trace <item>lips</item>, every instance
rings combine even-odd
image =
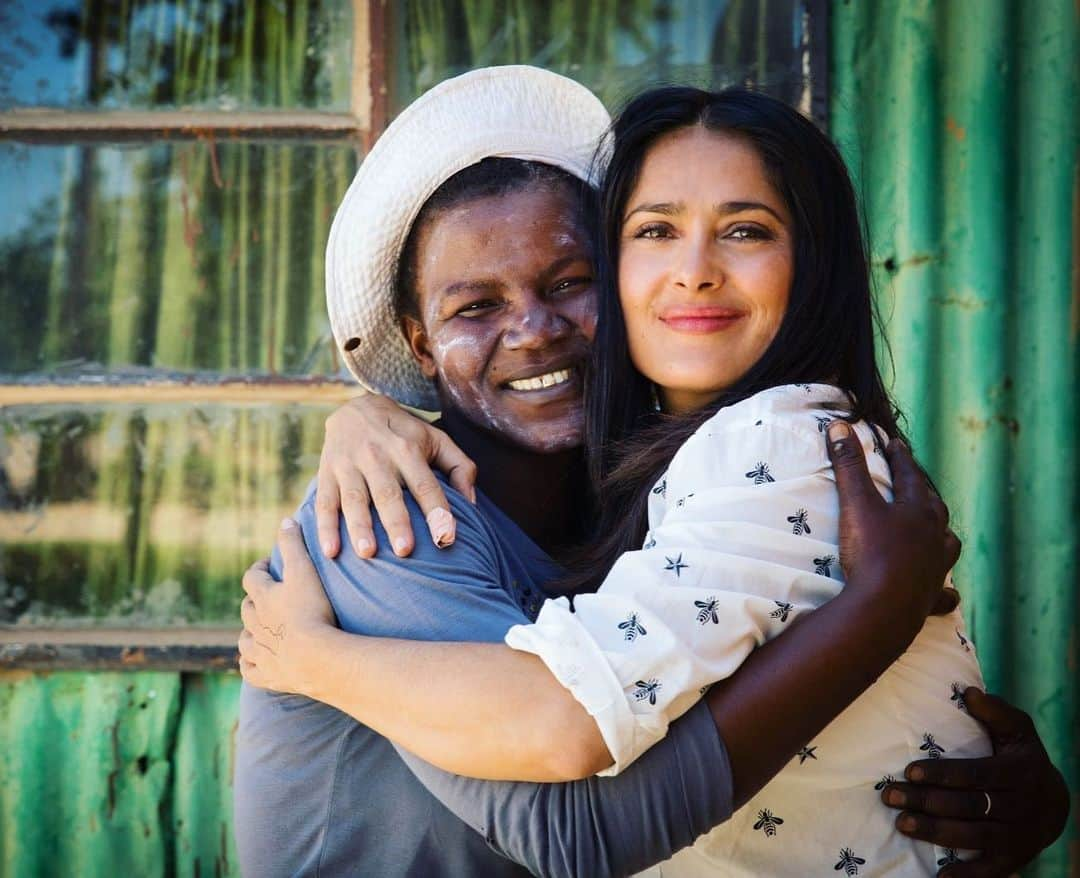
[[[694,334],[704,334],[722,331],[733,326],[746,315],[744,311],[728,307],[708,306],[682,306],[669,308],[660,313],[659,318],[664,324],[675,331]]]

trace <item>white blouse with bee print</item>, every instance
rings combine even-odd
[[[715,413],[680,449],[649,497],[649,531],[642,549],[622,555],[596,593],[546,601],[535,624],[511,628],[505,642],[517,649],[537,654],[596,720],[616,764],[604,774],[618,773],[665,734],[669,723],[689,708],[710,684],[732,674],[753,648],[782,632],[799,613],[821,606],[844,586],[838,558],[839,503],[824,434],[826,424],[850,405],[837,387],[814,384],[776,387]],[[982,686],[981,674],[959,612],[930,619],[905,654],[728,821],[650,873],[671,876],[929,875],[964,854],[906,838],[894,830],[895,812],[881,804],[878,791],[916,758],[989,756],[992,748],[980,725],[966,714],[961,692],[969,685]],[[891,500],[891,479],[876,432],[862,421],[854,425],[879,492]]]

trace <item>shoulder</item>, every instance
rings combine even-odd
[[[701,426],[695,435],[707,437],[745,433],[747,441],[754,441],[754,434],[765,434],[777,429],[792,433],[802,434],[819,443],[829,421],[850,413],[851,405],[846,393],[834,386],[823,384],[798,384],[779,386],[762,391],[742,401],[720,410]]]
[[[454,549],[482,556],[495,550],[496,524],[480,507],[471,503],[437,473],[456,523],[456,536],[454,545],[446,549],[438,549],[428,537],[428,529],[424,514],[412,496],[406,490],[404,498],[415,540],[414,550],[407,558],[400,558],[394,553],[387,534],[376,513],[372,508],[372,521],[377,546],[376,559],[398,567],[402,563],[412,566],[416,562],[440,563],[453,553]],[[303,530],[310,549],[316,549],[316,543],[310,539],[316,534],[315,485],[314,480],[309,486],[297,512],[296,517]],[[347,539],[343,520],[339,520],[342,531],[343,556],[352,551]]]
[[[701,426],[679,451],[673,464],[698,466],[726,462],[745,478],[754,478],[753,472],[760,472],[759,479],[792,469],[804,474],[808,466],[815,469],[828,465],[825,432],[828,422],[847,413],[849,405],[845,394],[834,386],[816,385],[787,385],[769,389],[718,411]]]
[[[523,616],[504,588],[497,533],[482,511],[446,486],[451,509],[458,521],[455,544],[441,550],[432,544],[422,512],[411,498],[406,499],[416,540],[413,552],[408,557],[397,557],[381,524],[374,522],[377,550],[374,558],[359,558],[349,540],[343,521],[339,521],[342,549],[334,559],[327,559],[318,547],[313,491],[309,491],[296,513],[308,550],[342,628],[355,633],[416,639],[473,640],[499,640],[508,626],[523,620]]]

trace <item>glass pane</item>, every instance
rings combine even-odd
[[[249,143],[200,140],[130,147],[108,145],[40,146],[0,143],[0,175],[4,197],[0,205],[0,314],[4,315],[5,339],[0,348],[0,376],[85,369],[122,371],[137,367],[241,373],[313,374],[338,372],[326,314],[323,280],[325,242],[334,211],[355,169],[355,149],[347,144]]]
[[[0,6],[0,29],[6,35],[0,55],[0,109],[31,106],[116,109],[193,107],[226,110],[267,107],[342,110],[348,109],[351,69],[352,15],[350,0],[307,0],[295,3],[260,0],[132,0],[122,3],[105,0],[72,0],[44,3],[34,0],[6,0]]]
[[[646,85],[673,82],[711,87],[750,81],[798,106],[807,84],[803,73],[804,7],[802,0],[601,0],[587,4],[560,0],[404,0],[395,19],[397,45],[393,103],[397,110],[442,79],[481,65],[527,63],[554,70],[587,84],[613,109]]]
[[[284,405],[190,405],[74,407],[13,407],[0,410],[0,625],[90,625],[126,627],[236,623],[242,573],[253,560],[269,553],[281,517],[294,511],[317,467],[325,418],[333,407]]]

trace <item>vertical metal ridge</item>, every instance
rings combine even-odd
[[[1078,448],[1080,417],[1073,281],[1078,128],[1077,7],[1071,0],[1048,0],[1035,11],[1016,0],[899,3],[869,0],[833,5],[832,129],[851,164],[864,198],[881,301],[896,362],[894,391],[910,418],[912,443],[945,494],[966,544],[957,573],[988,685],[1032,713],[1052,756],[1074,791],[1078,787],[1076,743],[1077,714]],[[1063,839],[1041,857],[1032,875],[1078,874],[1075,823]]]

